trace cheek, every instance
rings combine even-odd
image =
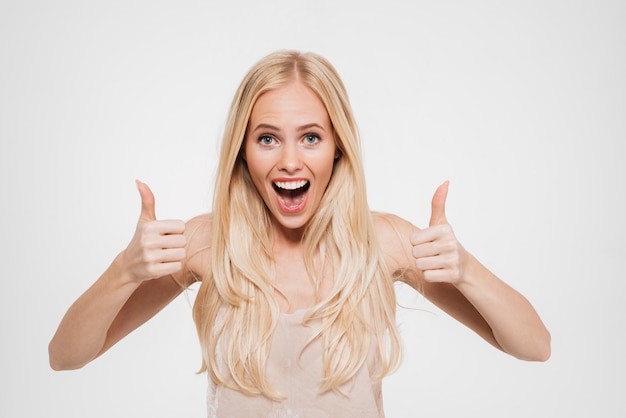
[[[330,154],[324,158],[322,162],[321,160],[319,166],[322,171],[330,178],[334,170],[335,166],[338,161],[337,157],[336,157],[335,153],[332,154]]]
[[[251,178],[254,184],[257,188],[261,188],[263,178],[262,174],[258,171],[258,166],[248,164],[248,170]]]
[[[271,167],[267,162],[262,159],[260,159],[253,153],[248,153],[245,159],[246,164],[248,172],[252,181],[257,189],[263,194],[264,192],[266,181],[269,171]]]
[[[316,187],[318,195],[322,195],[328,187],[334,171],[334,160],[330,162],[328,160],[324,160],[319,162],[316,166],[315,169]]]
[[[254,151],[253,149],[249,149],[248,147],[244,147],[242,155],[243,160],[245,161],[248,168],[248,170],[253,178],[257,176],[262,169],[262,161],[259,157]]]

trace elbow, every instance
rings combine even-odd
[[[52,343],[48,346],[48,353],[49,365],[53,371],[60,371],[73,370],[78,369],[84,366],[86,362],[82,363],[72,362],[62,356],[58,352],[54,347]]]
[[[49,365],[51,369],[55,371],[59,371],[68,370],[68,368],[64,367],[63,363],[56,358],[50,353],[49,354]]]
[[[52,370],[57,371],[69,370],[71,368],[66,364],[57,356],[56,357],[54,353],[49,347],[49,364]]]
[[[66,370],[63,366],[61,361],[56,354],[53,343],[55,341],[51,341],[48,346],[48,354],[49,366],[50,366],[52,370],[57,371]]]
[[[48,345],[48,355],[49,365],[53,371],[58,371],[67,370],[68,368],[64,363],[64,362],[59,354],[55,344],[54,338]]]
[[[540,340],[540,341],[537,345],[536,352],[535,361],[544,362],[548,361],[551,356],[551,336],[550,332],[546,329],[544,329],[544,336]]]
[[[535,339],[532,343],[528,345],[528,350],[518,357],[519,359],[529,361],[541,362],[545,362],[549,360],[551,356],[551,337],[550,333],[546,329],[545,335],[539,338]]]
[[[549,360],[551,356],[551,350],[550,345],[547,345],[547,346],[539,348],[533,353],[532,354],[521,359],[529,361],[540,362],[545,362]]]
[[[549,360],[551,356],[551,334],[546,330],[541,335],[529,336],[525,339],[512,344],[501,344],[496,340],[495,346],[505,353],[506,353],[520,360],[538,362],[545,362]]]
[[[80,368],[85,365],[83,364],[74,364],[57,359],[52,356],[49,356],[49,364],[52,370],[56,371],[60,371],[75,370]]]
[[[67,370],[67,368],[64,368],[61,363],[60,363],[51,357],[49,359],[49,364],[52,370],[57,371]]]
[[[537,352],[537,357],[536,355],[535,361],[545,362],[549,360],[551,356],[551,337],[549,333],[548,332],[544,342],[540,345],[540,347]]]

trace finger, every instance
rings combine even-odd
[[[440,255],[448,255],[457,253],[459,249],[458,243],[454,241],[450,240],[437,240],[413,246],[412,251],[413,257],[416,258]]]
[[[185,248],[186,244],[186,237],[182,234],[174,234],[172,235],[167,235],[161,236],[158,243],[160,248],[165,249],[171,248],[172,249],[181,248]]]
[[[163,249],[158,252],[155,258],[154,262],[163,263],[173,262],[177,262],[181,261],[185,258],[186,254],[185,248],[170,248],[166,249]]]
[[[152,233],[162,235],[172,235],[183,234],[185,230],[185,225],[184,221],[180,220],[161,220],[157,221],[153,221],[149,224],[143,225],[142,228],[145,233]]]
[[[414,258],[428,257],[435,256],[441,254],[441,250],[440,246],[432,242],[421,244],[412,247],[412,254]]]
[[[140,221],[138,223],[136,235],[138,240],[138,245],[144,250],[149,250],[153,254],[152,250],[157,250],[173,248],[186,248],[186,236],[184,233],[184,222],[175,220],[167,221]],[[152,257],[146,261],[154,261]]]
[[[414,246],[433,241],[441,238],[445,236],[447,232],[451,229],[448,224],[443,225],[437,225],[424,229],[414,231],[410,238],[410,243]]]
[[[433,269],[431,270],[427,270],[423,271],[423,276],[426,281],[431,283],[438,282],[445,282],[449,281],[450,273],[445,269]]]
[[[156,263],[150,266],[149,273],[152,277],[156,278],[161,277],[178,272],[182,269],[182,261],[171,261],[173,262]]]
[[[141,198],[142,204],[141,212],[139,220],[142,221],[152,221],[156,220],[155,209],[155,199],[153,194],[151,190],[148,185],[136,179],[136,184]]]
[[[437,256],[429,256],[425,257],[421,257],[415,260],[415,264],[418,269],[424,272],[431,270],[436,270],[446,268],[442,264],[441,257]]]
[[[446,181],[438,187],[433,196],[431,204],[431,216],[429,226],[439,225],[448,223],[445,213],[445,205],[448,192],[449,182],[450,181]]]

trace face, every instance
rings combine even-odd
[[[323,103],[315,93],[304,85],[296,81],[278,89],[267,92],[259,97],[252,110],[244,145],[244,157],[252,179],[269,210],[276,227],[287,234],[301,231],[316,211],[331,177],[334,162],[338,155],[337,149],[329,116]]]

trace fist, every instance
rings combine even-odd
[[[447,181],[437,188],[432,200],[432,210],[428,229],[417,230],[411,235],[412,254],[415,260],[416,267],[423,272],[424,279],[429,282],[446,282],[454,284],[458,283],[463,276],[463,267],[464,249],[457,240],[451,227],[448,223],[445,213],[445,204],[447,196],[449,183]]]
[[[134,236],[128,246],[124,251],[124,257],[125,267],[138,282],[157,278],[178,272],[182,269],[182,264],[186,256],[185,222],[178,220],[157,220],[155,214],[155,198],[149,186],[137,180],[137,186],[141,199],[141,211]]]

